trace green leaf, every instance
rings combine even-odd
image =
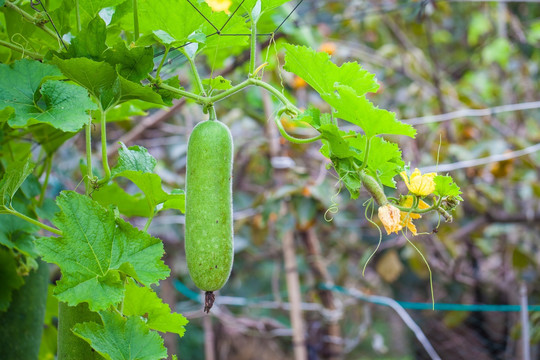
[[[119,74],[126,79],[135,82],[139,82],[144,79],[152,72],[154,64],[153,59],[153,50],[151,46],[145,47],[138,46],[128,49],[123,41],[119,40],[114,47],[107,50],[105,54],[106,61],[115,67]]]
[[[368,100],[363,96],[357,96],[353,88],[341,85],[336,87],[338,93],[322,97],[323,99],[336,109],[336,116],[361,127],[365,134],[369,137],[382,134],[405,135],[414,138],[417,131],[411,125],[400,122],[396,118],[395,113],[376,107]]]
[[[339,178],[347,188],[350,194],[352,199],[357,199],[359,195],[359,191],[362,185],[360,178],[354,164],[354,159],[352,158],[341,159],[333,158],[332,163],[335,169],[338,174]]]
[[[54,225],[62,231],[63,236],[59,238],[41,238],[36,241],[36,245],[44,260],[57,264],[62,272],[62,279],[58,281],[55,293],[59,299],[73,306],[86,301],[92,311],[97,311],[119,303],[122,299],[124,288],[121,273],[131,276],[146,286],[163,279],[169,274],[169,270],[162,261],[163,247],[161,241],[135,228],[120,218],[115,218],[114,211],[106,209],[88,197],[69,191],[64,191],[57,197],[57,203],[61,210],[54,220]]]
[[[149,154],[146,148],[137,145],[127,148],[124,144],[120,142],[121,146],[119,150],[119,158],[117,163],[112,170],[112,175],[113,177],[122,172],[127,171],[138,171],[144,173],[153,173],[156,163],[155,158]]]
[[[5,2],[5,0],[0,0],[0,6],[4,6]]]
[[[278,7],[292,0],[260,0],[261,5],[260,14],[273,10]],[[250,14],[253,12],[253,7],[257,4],[258,0],[244,0],[246,1],[238,0],[234,0],[230,8],[235,10],[238,5],[242,4],[242,8]]]
[[[435,183],[435,189],[434,193],[437,195],[442,197],[447,196],[455,197],[458,201],[463,201],[460,195],[462,193],[458,185],[454,183],[452,177],[448,175],[444,176],[440,175],[436,175],[433,180]]]
[[[89,22],[97,16],[102,9],[109,7],[113,7],[118,5],[124,2],[126,0],[79,0],[80,13],[81,17],[81,22],[82,28],[85,28]]]
[[[100,313],[103,325],[92,322],[88,322],[76,325],[73,330],[74,333],[89,343],[91,347],[108,360],[152,360],[167,358],[167,352],[163,344],[163,340],[157,332],[150,331],[148,327],[139,316],[131,316],[126,319],[121,315],[115,312],[104,311]]]
[[[365,70],[357,62],[352,62],[346,63],[339,67],[332,62],[329,55],[324,52],[318,52],[308,47],[285,44],[286,52],[284,69],[294,73],[303,79],[321,95],[333,94],[337,85],[348,85],[358,97],[367,93],[376,91],[379,87],[374,75]]]
[[[63,60],[55,56],[51,62],[58,66],[66,77],[84,87],[94,96],[98,99],[105,110],[116,105],[129,100],[136,99],[156,104],[163,104],[161,97],[150,88],[130,81],[118,75],[113,66],[105,62],[98,62],[85,58],[76,58]]]
[[[0,110],[4,109],[0,114],[0,121],[8,120],[9,125],[13,127],[24,127],[31,124],[46,123],[63,131],[78,131],[88,118],[87,110],[91,110],[96,108],[95,104],[91,102],[86,91],[72,84],[47,79],[60,76],[59,71],[53,66],[35,61],[21,60],[9,66],[0,63],[0,76],[3,80],[0,84]],[[41,85],[41,92],[37,91]]]
[[[393,179],[403,169],[404,165],[401,154],[401,150],[397,144],[390,142],[378,137],[373,137],[370,141],[370,149],[367,164],[367,168],[377,175],[382,184],[395,189],[395,182]],[[356,149],[355,156],[359,161],[364,161],[367,138],[365,135],[359,135],[355,138],[349,139],[350,145]]]
[[[35,239],[34,234],[40,229],[35,225],[31,224],[24,220],[9,214],[0,214],[0,245],[3,245],[10,249],[13,249],[26,256],[32,258],[37,257],[37,253],[34,244]],[[24,207],[18,207],[19,212],[24,211]]]
[[[131,195],[126,192],[116,183],[112,183],[95,190],[92,195],[92,198],[100,204],[105,207],[112,205],[117,206],[120,213],[128,217],[136,216],[147,217],[151,216],[153,211],[143,194],[139,194]]]
[[[198,29],[206,21],[196,9],[194,9],[188,1],[164,0],[157,2],[153,0],[138,0],[138,13],[146,15],[139,17],[139,21],[140,31],[144,34],[153,34],[154,31],[161,30],[162,38],[164,33],[173,38],[176,42],[167,44],[176,46],[181,45],[187,42],[190,35]],[[203,2],[195,2],[198,10],[209,19],[212,13],[207,4]],[[129,25],[133,26],[131,18],[126,25],[129,29]]]
[[[17,264],[11,252],[0,245],[0,277],[2,280],[2,285],[0,288],[0,312],[8,309],[11,301],[13,291],[19,289],[24,283],[24,278],[17,273]]]
[[[204,86],[205,85],[211,89],[220,90],[226,90],[231,88],[232,86],[231,81],[227,79],[223,78],[223,76],[217,76],[217,77],[209,79],[205,79],[202,81]]]
[[[32,126],[30,129],[34,138],[42,147],[48,155],[53,155],[58,149],[66,141],[71,138],[77,134],[76,132],[66,132],[44,124],[36,126]],[[88,122],[88,115],[86,115],[86,119]]]
[[[113,178],[120,177],[124,177],[132,181],[145,195],[149,208],[153,211],[158,204],[165,203],[163,209],[177,209],[184,212],[185,206],[185,195],[177,193],[168,194],[162,189],[161,178],[152,172],[156,164],[156,160],[149,154],[145,148],[138,146],[134,146],[127,148],[123,144],[119,151],[119,157],[118,162],[111,171]]]
[[[96,16],[77,35],[76,37],[72,39],[70,47],[68,49],[67,56],[71,58],[80,57],[86,57],[98,61],[103,60],[105,50],[107,50],[106,39],[107,35],[106,24],[100,16]]]
[[[174,92],[160,88],[159,88],[155,90],[161,97],[164,103],[168,105],[172,105],[172,100],[175,99],[180,99],[182,96],[176,92]],[[165,84],[171,86],[177,89],[183,90],[184,88],[180,85],[180,81],[178,77],[179,76],[174,76],[162,82]]]
[[[44,83],[41,88],[42,99],[45,106],[34,105],[32,109],[30,104],[26,104],[26,112],[16,110],[16,117],[8,122],[11,127],[24,127],[30,124],[41,123],[45,123],[59,130],[66,132],[75,132],[81,129],[88,121],[89,117],[88,110],[95,110],[97,107],[88,96],[88,92],[82,87],[72,84],[55,80],[49,80]]]
[[[168,199],[163,203],[162,212],[163,210],[172,209],[179,210],[183,213],[185,213],[185,194],[184,190],[180,189],[173,189],[168,197]]]
[[[342,137],[344,131],[340,131],[336,125],[332,124],[327,124],[319,127],[317,131],[320,131],[323,136],[323,143],[328,145],[330,150],[328,158],[345,158],[353,156],[354,154],[350,149],[348,141]]]
[[[145,317],[147,326],[151,329],[163,332],[171,332],[183,336],[185,331],[184,326],[189,322],[183,315],[176,313],[171,313],[170,307],[162,301],[152,289],[145,287],[141,287],[131,281],[126,284],[126,288],[123,311],[124,315]]]
[[[115,70],[110,64],[103,62],[98,62],[85,58],[76,58],[63,60],[54,56],[51,62],[59,67],[62,72],[66,77],[87,89],[89,93],[98,99],[104,109],[108,108],[115,105],[116,98],[116,94],[119,90],[116,83],[117,78],[117,74]]]
[[[15,161],[9,164],[0,182],[0,197],[1,205],[7,206],[11,205],[12,199],[17,191],[32,172],[35,165],[32,161],[31,156],[28,156],[27,158],[21,161]]]

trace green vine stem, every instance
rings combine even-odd
[[[310,143],[321,139],[323,135],[314,136],[316,137],[306,138],[297,138],[287,133],[281,122],[281,119],[277,116],[273,118],[282,136],[287,140],[293,143],[302,144]]]
[[[194,100],[200,104],[206,106],[222,100],[252,85],[258,86],[263,88],[278,98],[290,113],[298,114],[302,112],[284,96],[285,95],[271,85],[261,80],[254,78],[250,78],[216,95],[209,97],[205,95],[201,96],[184,90],[178,89],[169,85],[161,83],[155,78],[149,76],[148,79],[158,87],[178,94],[184,97]]]
[[[79,0],[75,0],[76,18],[77,24],[77,28],[78,32],[80,32],[82,27],[81,26],[80,13]]]
[[[147,232],[149,227],[150,226],[153,219],[155,215],[155,211],[152,212],[152,213],[147,220],[147,221],[143,229],[144,232]]]
[[[62,232],[59,230],[55,228],[49,226],[29,217],[23,214],[12,208],[9,208],[5,206],[4,205],[3,210],[0,210],[0,213],[9,214],[16,216],[24,220],[41,228],[57,235],[62,236]]]
[[[370,150],[371,137],[367,137],[366,145],[365,150],[364,158],[362,164],[359,169],[361,171],[365,169],[367,165],[367,162]]]
[[[132,0],[133,13],[134,27],[134,39],[136,42],[139,38],[139,28],[138,11],[138,7],[137,0]]]
[[[155,78],[151,76],[146,77],[151,83],[160,88],[177,94],[182,96],[183,97],[194,100],[195,101],[200,104],[204,104],[207,102],[207,98],[187,91],[173,87],[169,85],[163,83],[162,84],[160,80]]]
[[[102,165],[104,170],[104,174],[105,174],[104,178],[99,181],[99,184],[106,184],[110,180],[111,176],[111,172],[108,161],[107,150],[107,143],[106,120],[106,110],[105,112],[100,105],[101,121],[101,141],[102,161]]]
[[[42,207],[45,198],[45,194],[49,180],[50,175],[52,167],[52,155],[48,155],[45,160],[45,166],[46,168],[45,177],[41,190],[38,206]]]
[[[0,46],[2,46],[18,52],[24,55],[26,55],[35,60],[43,60],[43,55],[34,52],[28,51],[21,47],[6,41],[0,40]]]
[[[57,40],[60,40],[57,35],[54,31],[46,27],[42,20],[36,18],[25,11],[13,3],[9,1],[5,1],[5,6],[14,10],[17,12],[27,20],[40,28],[48,34]]]
[[[165,49],[165,51],[158,67],[156,71],[156,78],[159,79],[160,79],[160,72],[169,52],[170,48],[170,46],[167,46]]]
[[[192,73],[195,77],[195,81],[199,89],[199,91],[204,97],[208,97],[205,91],[198,71],[193,57],[188,56],[186,52],[182,51],[185,56],[187,59],[190,65]]]
[[[251,34],[250,43],[250,54],[249,75],[250,77],[254,76],[257,54],[257,22],[252,18]]]
[[[86,178],[87,176],[86,187],[86,195],[89,195],[91,191],[91,182],[93,178],[92,161],[92,157],[91,136],[92,122],[92,118],[90,117],[88,122],[85,126],[85,135],[86,147],[87,167],[87,171]]]

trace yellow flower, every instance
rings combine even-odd
[[[425,196],[431,194],[435,189],[435,184],[433,180],[437,173],[429,173],[422,175],[419,169],[415,169],[409,178],[404,170],[400,174],[410,192],[416,195]]]
[[[206,0],[206,2],[214,12],[224,11],[225,13],[230,14],[229,9],[232,4],[232,0]]]
[[[416,219],[422,218],[420,214],[410,212],[400,211],[400,225],[410,230],[413,235],[417,235],[417,230],[415,226],[411,220]],[[404,201],[400,205],[408,208],[412,207],[414,199],[413,196],[406,196]],[[428,204],[421,200],[419,200],[418,209],[425,209],[430,208]]]
[[[391,234],[393,232],[397,232],[402,229],[399,209],[390,204],[378,207],[378,215],[387,232],[387,234]]]

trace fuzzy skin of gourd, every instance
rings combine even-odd
[[[188,142],[187,159],[185,230],[185,249],[188,268],[191,277],[197,287],[207,292],[220,290],[228,279],[232,268],[233,258],[232,184],[233,143],[231,134],[227,126],[216,120],[208,120],[197,124],[193,130]]]

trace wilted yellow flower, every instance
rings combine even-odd
[[[232,4],[232,0],[206,0],[206,2],[211,8],[214,12],[224,11],[225,13],[230,14],[229,9]]]
[[[402,229],[400,214],[400,210],[392,205],[391,204],[387,204],[378,208],[378,216],[387,232],[388,235],[394,232],[398,233],[397,232]]]
[[[421,215],[416,213],[410,212],[400,211],[400,225],[410,230],[413,235],[417,235],[417,230],[415,226],[412,221],[413,219],[417,219],[421,218]],[[412,207],[414,199],[413,196],[406,196],[400,205],[408,208]],[[430,208],[428,204],[421,200],[419,200],[418,205],[418,209],[425,209]]]
[[[429,173],[422,175],[419,169],[416,168],[409,178],[404,170],[400,174],[410,192],[416,195],[425,196],[431,194],[435,189],[435,184],[433,180],[437,173]]]

